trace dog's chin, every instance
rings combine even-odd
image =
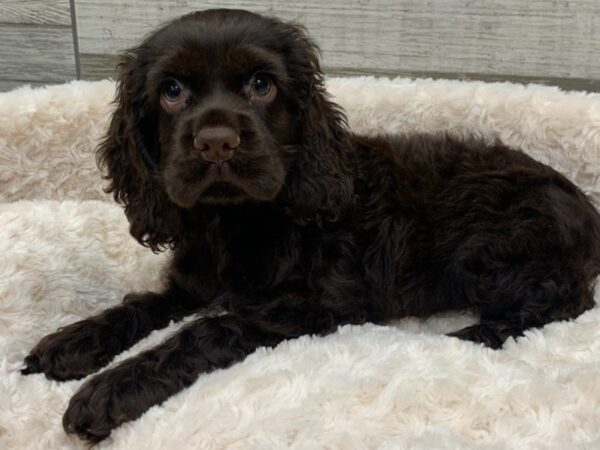
[[[255,186],[248,184],[247,186],[243,183],[235,183],[227,181],[215,181],[199,189],[189,189],[177,192],[167,189],[168,194],[173,203],[184,209],[190,209],[200,205],[235,205],[247,202],[260,202],[271,201],[277,196],[280,191],[282,186],[272,186],[268,189],[259,189]]]
[[[239,204],[252,198],[247,193],[240,188],[228,182],[215,182],[202,192],[202,194],[197,198],[197,203],[215,205],[224,205]]]
[[[203,172],[197,171],[190,172],[193,174],[198,173],[197,178],[190,177],[189,172],[184,170],[180,167],[167,168],[165,180],[165,185],[168,196],[177,206],[188,209],[200,205],[233,205],[248,202],[265,202],[275,199],[283,187],[285,178],[285,170],[282,164],[273,164],[266,170],[255,170],[240,176],[240,169],[227,164],[220,167],[211,166]]]

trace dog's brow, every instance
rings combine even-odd
[[[232,50],[232,60],[236,61],[238,70],[242,72],[248,72],[265,71],[270,73],[280,79],[286,79],[288,76],[284,61],[278,55],[271,51],[255,46],[244,45],[246,46],[240,46]]]
[[[158,59],[156,63],[148,72],[148,83],[154,86],[158,86],[167,80],[173,78],[185,83],[188,83],[191,78],[195,77],[198,72],[201,72],[185,61],[180,61],[182,55],[178,55],[174,59],[172,55],[169,55]]]

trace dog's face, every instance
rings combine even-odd
[[[196,211],[206,205],[234,205],[246,202],[280,202],[297,220],[326,219],[345,207],[352,192],[344,148],[347,137],[343,115],[324,93],[317,50],[300,27],[239,10],[209,10],[185,16],[163,27],[126,55],[121,63],[116,110],[106,139],[99,148],[99,161],[108,170],[109,190],[125,205],[133,236],[156,249],[159,244],[176,242],[182,211]]]
[[[140,53],[148,62],[145,90],[149,109],[158,121],[158,148],[154,151],[168,196],[177,205],[186,208],[205,203],[218,204],[273,200],[280,192],[297,145],[299,108],[291,79],[298,75],[289,71],[290,65],[286,59],[288,50],[276,31],[276,24],[249,13],[216,11],[187,17],[169,25],[150,38]]]

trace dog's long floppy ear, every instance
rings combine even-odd
[[[294,41],[288,50],[288,68],[294,81],[299,104],[298,112],[299,117],[298,138],[301,144],[298,149],[298,155],[286,181],[289,206],[292,217],[299,223],[322,223],[338,220],[352,203],[353,195],[352,153],[350,138],[345,116],[339,107],[329,99],[324,87],[324,81],[319,62],[319,50],[300,27],[294,26]]]
[[[158,142],[157,117],[153,106],[147,104],[144,88],[147,70],[134,51],[123,56],[118,68],[117,92],[115,101],[116,105],[107,134],[97,149],[97,159],[99,167],[107,173],[105,177],[110,182],[105,192],[113,193],[115,200],[124,205],[126,214],[130,224],[130,233],[142,244],[149,247],[155,252],[174,246],[179,241],[181,230],[181,211],[169,200],[165,191],[161,186],[157,173],[160,155]]]

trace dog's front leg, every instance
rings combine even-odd
[[[21,370],[23,374],[43,373],[50,379],[61,380],[78,379],[96,371],[110,362],[114,356],[130,347],[156,329],[166,327],[171,320],[178,320],[202,307],[202,302],[173,285],[161,293],[135,293],[126,295],[122,303],[97,315],[72,324],[44,337],[32,350],[25,360],[25,368]]]
[[[125,361],[87,381],[71,400],[63,419],[64,428],[69,433],[75,433],[82,438],[93,442],[101,440],[108,436],[112,429],[124,422],[136,419],[152,406],[160,403],[193,383],[200,374],[227,367],[243,359],[257,348],[263,346],[273,346],[285,339],[303,334],[329,331],[334,324],[329,315],[317,312],[294,310],[289,312],[280,304],[271,313],[254,317],[250,311],[247,317],[228,315],[198,319],[185,327],[162,344]],[[314,321],[308,321],[309,317],[315,317]]]

